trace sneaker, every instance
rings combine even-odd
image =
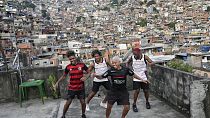
[[[105,103],[101,102],[100,105],[101,106],[105,108],[107,108],[107,103]]]
[[[136,105],[133,105],[132,107],[134,112],[138,112],[138,109]]]
[[[89,104],[86,104],[86,111],[90,111]]]
[[[146,102],[146,108],[148,109],[152,108],[151,107],[149,102]]]
[[[82,118],[86,118],[86,115],[84,114],[82,114]]]

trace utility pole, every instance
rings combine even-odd
[[[6,68],[6,71],[8,71],[8,67],[6,57],[4,53],[3,46],[2,48],[2,43],[0,40],[0,52],[1,52],[4,63],[3,63]],[[1,40],[1,36],[0,39]]]

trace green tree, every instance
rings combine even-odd
[[[119,4],[118,0],[112,0],[111,3],[113,6],[118,6]]]
[[[210,6],[208,6],[206,11],[209,12],[210,12]]]
[[[169,28],[176,30],[175,29],[175,24],[177,23],[173,22],[171,22],[168,24]]]
[[[42,14],[42,16],[43,18],[47,17],[47,11],[45,10],[41,10]]]
[[[142,6],[144,3],[145,2],[139,1],[139,5]]]
[[[110,7],[105,6],[105,7],[99,9],[105,11],[110,11]]]
[[[144,0],[145,5],[147,2],[147,0]]]
[[[183,71],[192,73],[193,67],[188,64],[185,64],[183,61],[175,59],[176,60],[171,60],[171,61],[167,63],[167,66],[171,68]]]
[[[159,12],[156,7],[153,7],[153,9],[155,13],[159,13]]]
[[[122,0],[120,3],[120,5],[126,4],[128,1],[126,0]]]
[[[21,5],[23,9],[27,8],[31,8],[35,9],[36,5],[35,5],[32,3],[28,1],[23,1],[21,4]]]
[[[153,0],[152,0],[147,3],[147,7],[153,4],[155,4],[157,3]]]
[[[147,26],[147,20],[142,18],[143,19],[141,19],[135,24],[140,26],[143,27]]]
[[[81,22],[83,18],[84,19],[86,19],[82,16],[78,16],[80,17],[76,17],[76,22]]]

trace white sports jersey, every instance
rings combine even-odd
[[[132,57],[133,63],[132,64],[134,73],[136,74],[144,80],[147,80],[147,75],[146,77],[145,71],[147,70],[146,65],[144,58],[144,55],[142,55],[142,59],[140,60],[138,59],[136,60],[133,55]],[[133,82],[134,81],[141,81],[143,80],[139,80],[134,78]]]
[[[96,63],[94,59],[95,71],[95,72],[97,75],[101,75],[105,73],[108,69],[105,59],[103,59],[102,63]],[[99,79],[95,77],[94,76],[94,80],[93,81],[97,82],[101,82],[108,81],[108,79],[107,78]]]

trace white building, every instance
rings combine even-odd
[[[68,48],[72,50],[76,53],[76,56],[80,56],[81,46],[82,48],[82,43],[74,40],[72,41],[68,41]]]

